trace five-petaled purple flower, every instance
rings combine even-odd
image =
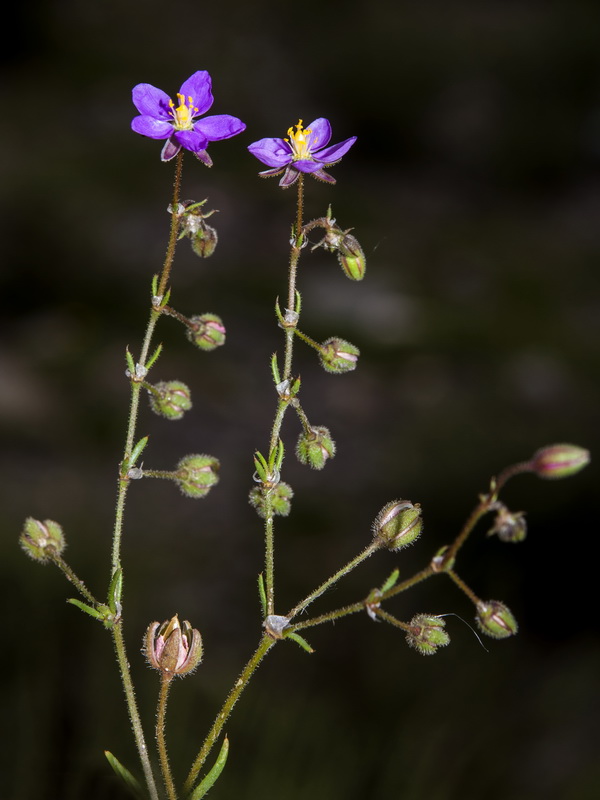
[[[133,103],[141,114],[132,120],[131,126],[134,131],[149,138],[166,141],[161,153],[161,160],[169,161],[180,151],[182,147],[190,151],[208,166],[212,166],[212,161],[206,150],[210,142],[229,138],[238,134],[245,130],[245,124],[237,118],[229,115],[216,115],[197,119],[209,110],[213,102],[210,74],[206,71],[197,71],[183,83],[177,95],[177,103],[173,102],[165,92],[149,84],[139,84],[134,87],[132,94]]]
[[[340,160],[355,142],[357,137],[351,137],[336,145],[327,146],[331,138],[331,125],[327,119],[321,118],[314,120],[305,130],[300,119],[295,128],[289,127],[288,138],[265,138],[251,144],[248,148],[252,154],[271,169],[258,173],[264,177],[279,175],[283,172],[279,185],[286,188],[295,183],[301,172],[310,174],[314,177],[330,183],[336,183],[335,179],[323,170],[323,166],[330,166]]]

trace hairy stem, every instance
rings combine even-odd
[[[167,706],[169,691],[173,676],[162,672],[158,705],[157,710],[156,737],[160,763],[163,780],[167,794],[168,800],[177,800],[177,795],[170,768],[166,744],[165,733],[165,725]]]

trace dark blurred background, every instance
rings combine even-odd
[[[147,318],[151,277],[163,263],[173,169],[159,161],[160,145],[130,132],[132,86],[148,81],[173,95],[195,69],[209,69],[216,99],[211,113],[232,113],[248,123],[244,135],[212,146],[213,170],[186,158],[183,197],[210,200],[221,241],[212,259],[200,262],[182,242],[173,277],[173,305],[185,314],[217,312],[228,326],[227,347],[208,355],[192,349],[175,320],[164,320],[157,335],[167,348],[152,378],[184,380],[192,388],[194,408],[180,423],[165,422],[143,408],[139,432],[151,435],[145,466],[169,469],[187,452],[210,452],[222,461],[221,483],[205,501],[185,500],[171,483],[141,482],[131,488],[126,520],[126,638],[150,740],[158,681],[138,653],[145,626],[178,613],[203,631],[206,656],[201,671],[173,689],[168,735],[174,772],[182,778],[222,700],[261,634],[255,577],[262,567],[261,524],[247,503],[254,448],[265,448],[275,403],[268,360],[283,341],[272,312],[275,295],[283,295],[294,193],[255,176],[261,167],[244,149],[258,138],[281,135],[300,118],[329,117],[336,142],[356,134],[359,142],[334,170],[337,186],[307,182],[307,217],[322,215],[330,202],[342,227],[354,227],[368,257],[364,283],[347,282],[333,258],[319,250],[302,261],[303,328],[320,341],[335,333],[359,345],[362,355],[355,374],[327,377],[308,348],[297,348],[303,403],[312,423],[330,426],[339,453],[321,474],[299,466],[291,455],[298,425],[287,421],[285,477],[297,491],[292,515],[277,526],[279,612],[287,609],[366,545],[374,515],[388,500],[405,496],[425,506],[426,534],[408,553],[376,557],[314,607],[321,611],[362,597],[397,565],[405,578],[455,535],[493,474],[552,442],[570,441],[599,452],[600,285],[600,8],[596,2],[424,2],[234,3],[33,1],[15,5],[2,33],[1,330],[0,342],[2,675],[2,797],[18,800],[101,800],[125,797],[101,754],[106,747],[136,771],[137,763],[107,632],[63,601],[74,593],[56,570],[27,560],[15,543],[26,515],[59,520],[68,534],[68,560],[98,596],[106,591],[116,480],[129,402],[123,350],[138,348]],[[596,464],[579,476],[553,484],[526,475],[509,486],[504,497],[513,510],[527,510],[530,534],[521,546],[486,539],[483,525],[460,557],[458,571],[481,597],[506,601],[521,623],[517,638],[480,647],[467,625],[450,616],[451,646],[429,660],[408,649],[400,632],[361,616],[309,633],[315,656],[288,645],[277,647],[257,674],[227,727],[233,751],[214,798],[313,800],[595,798],[600,795],[597,582]],[[467,599],[441,576],[389,605],[403,620],[420,611],[474,617]]]

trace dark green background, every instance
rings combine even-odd
[[[296,352],[304,406],[312,422],[329,426],[338,444],[338,457],[319,474],[294,464],[295,421],[286,422],[286,478],[297,490],[292,516],[277,526],[279,612],[283,612],[365,545],[375,513],[391,498],[407,497],[425,506],[426,534],[407,554],[379,556],[319,603],[322,610],[362,597],[397,565],[406,577],[455,535],[492,474],[554,441],[571,441],[598,451],[600,198],[600,8],[594,2],[331,2],[326,4],[125,2],[31,2],[14,6],[12,25],[4,24],[2,99],[0,416],[2,651],[2,796],[14,800],[102,800],[123,797],[101,754],[105,747],[137,770],[108,635],[63,600],[73,594],[59,573],[26,560],[15,544],[25,516],[58,519],[67,531],[69,562],[98,595],[106,589],[116,479],[129,400],[123,355],[126,344],[136,353],[147,317],[150,277],[160,269],[166,241],[172,166],[159,163],[160,145],[130,132],[132,86],[149,81],[173,95],[193,70],[208,69],[214,78],[214,113],[232,113],[248,123],[244,135],[212,146],[213,170],[186,158],[183,195],[198,200],[208,195],[221,240],[214,257],[202,263],[181,246],[173,279],[173,305],[184,313],[217,312],[228,326],[227,347],[208,356],[192,349],[173,319],[162,322],[158,336],[167,346],[154,378],[185,380],[193,391],[194,409],[182,422],[168,423],[143,410],[139,431],[152,435],[145,466],[170,469],[185,452],[210,452],[222,460],[222,482],[204,502],[184,500],[173,485],[141,482],[131,488],[126,527],[126,636],[145,721],[151,730],[157,681],[138,653],[145,625],[178,613],[202,631],[207,655],[200,671],[174,688],[168,737],[176,776],[182,777],[222,699],[259,638],[260,622],[255,583],[262,561],[260,524],[247,503],[254,448],[265,448],[275,401],[267,363],[282,341],[272,310],[275,296],[285,294],[287,246],[295,195],[255,176],[261,166],[244,149],[257,138],[282,135],[297,119],[330,118],[336,142],[355,134],[359,141],[334,171],[338,186],[307,183],[307,217],[322,215],[330,202],[342,227],[354,226],[369,261],[364,283],[347,282],[333,259],[320,250],[302,261],[303,327],[318,339],[340,334],[361,347],[359,369],[349,376],[326,376],[305,347]],[[401,633],[361,616],[311,633],[315,656],[284,645],[270,655],[228,724],[232,760],[212,796],[240,800],[525,799],[591,800],[599,795],[596,465],[582,475],[556,484],[524,476],[505,492],[511,508],[527,510],[531,536],[519,547],[484,539],[484,525],[459,561],[459,571],[481,597],[505,600],[521,622],[520,636],[481,648],[465,624],[449,617],[452,646],[428,660],[407,649]],[[467,600],[442,578],[420,587],[389,607],[404,620],[419,611],[473,616]]]

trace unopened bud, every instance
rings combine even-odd
[[[372,527],[374,538],[384,546],[393,551],[401,549],[413,543],[419,536],[423,530],[422,510],[419,504],[413,504],[409,501],[403,500],[397,500],[386,504],[376,517]]]
[[[352,371],[356,368],[358,357],[360,353],[358,348],[350,343],[338,337],[333,337],[323,342],[320,346],[319,355],[321,364],[326,371],[333,373],[342,373]]]
[[[435,654],[439,648],[448,645],[450,641],[450,637],[445,630],[445,621],[441,618],[437,616],[424,614],[417,614],[411,621],[411,630],[407,633],[406,640],[410,646],[414,648],[424,655]]]
[[[190,237],[192,248],[195,254],[202,258],[207,258],[213,254],[216,248],[218,241],[218,235],[216,229],[209,225],[203,224],[197,233]]]
[[[192,405],[190,391],[186,384],[179,381],[171,381],[169,382],[160,382],[154,385],[154,391],[150,391],[150,405],[152,410],[157,414],[171,420],[177,420],[182,418],[185,411],[191,409]]]
[[[358,241],[352,234],[346,233],[341,240],[338,251],[338,260],[346,276],[352,280],[363,280],[366,268],[366,259],[363,251]]]
[[[526,537],[527,533],[527,523],[523,512],[511,512],[505,506],[501,506],[497,513],[493,526],[488,532],[488,536],[497,535],[500,540],[504,542],[511,542],[515,543],[523,541]]]
[[[217,315],[210,313],[192,316],[190,319],[191,324],[187,331],[187,337],[196,346],[205,351],[211,351],[224,344],[226,335],[226,330],[221,319]]]
[[[260,517],[264,519],[267,515],[267,492],[269,497],[271,513],[280,516],[288,516],[291,509],[291,500],[293,496],[293,489],[289,484],[280,481],[273,487],[265,492],[264,488],[259,486],[255,487],[250,491],[249,498],[249,502],[255,509]]]
[[[19,539],[20,544],[25,553],[35,560],[44,563],[48,562],[53,554],[59,555],[64,551],[66,544],[61,526],[56,522],[49,520],[40,521],[30,517],[26,519],[24,527]]]
[[[308,431],[303,431],[298,440],[296,448],[296,454],[299,461],[303,464],[308,465],[314,469],[322,469],[328,459],[333,458],[336,450],[334,441],[332,439],[329,430],[323,426],[315,426]]]
[[[219,460],[207,454],[185,456],[178,465],[175,479],[183,494],[192,498],[202,498],[206,496],[211,488],[218,483],[219,478],[218,474],[220,466]]]
[[[507,638],[517,633],[518,629],[518,625],[514,617],[506,605],[498,601],[479,601],[476,607],[477,611],[476,618],[477,623],[481,631],[490,637],[500,639]]]
[[[189,622],[185,621],[180,624],[176,614],[171,620],[161,623],[155,622],[150,625],[146,632],[144,649],[146,658],[151,666],[166,675],[176,675],[183,676],[195,670],[202,660],[202,641],[199,631],[192,628]]]
[[[574,445],[566,444],[559,444],[542,448],[535,453],[530,463],[530,467],[538,477],[546,479],[558,479],[574,475],[586,466],[590,461],[590,454],[588,450]]]

